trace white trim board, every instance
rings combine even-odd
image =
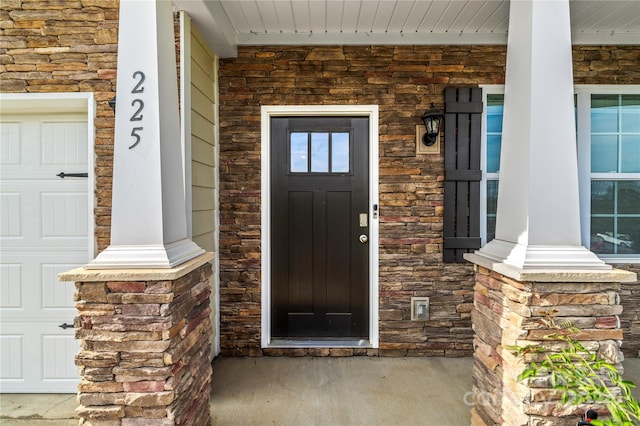
[[[261,199],[261,293],[261,348],[276,347],[344,347],[344,345],[327,341],[307,342],[297,342],[273,344],[270,333],[270,308],[271,304],[270,285],[271,268],[270,249],[270,182],[270,118],[281,116],[364,116],[369,118],[369,193],[370,197],[369,214],[370,219],[369,246],[369,341],[364,344],[360,342],[353,342],[352,347],[360,347],[379,348],[379,309],[378,305],[379,289],[378,264],[379,226],[378,210],[374,213],[374,205],[379,205],[378,183],[379,179],[378,152],[378,126],[379,118],[377,105],[324,105],[308,106],[289,105],[285,106],[261,106]]]

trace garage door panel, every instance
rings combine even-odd
[[[0,364],[0,381],[24,381],[24,376],[23,362],[24,354],[24,335],[6,334],[8,335],[2,334],[0,337],[0,356],[2,360]],[[4,386],[1,387],[4,393]]]
[[[77,383],[78,375],[78,369],[74,362],[75,356],[79,351],[79,342],[75,340],[74,334],[68,335],[43,334],[41,337],[42,341],[42,363],[43,381],[60,380],[72,380]]]
[[[0,122],[0,165],[5,166],[22,166],[22,123],[18,122]]]
[[[58,280],[57,274],[83,266],[87,263],[87,254],[80,252],[63,253],[57,254],[40,253],[42,257],[38,257],[38,253],[30,256],[26,254],[14,253],[3,255],[0,267],[2,281],[0,285],[0,304],[2,308],[0,315],[2,321],[14,321],[18,318],[28,321],[40,321],[47,319],[60,323],[72,321],[75,314],[75,303],[73,299],[76,285],[72,282],[63,282]]]
[[[5,238],[22,238],[22,214],[23,210],[22,203],[22,195],[17,192],[2,192],[0,195],[0,237]]]
[[[3,175],[25,175],[31,178],[38,178],[54,176],[60,172],[87,172],[86,167],[88,163],[87,123],[78,117],[60,115],[56,117],[47,118],[39,120],[27,118],[19,122],[10,119],[0,122],[0,163],[3,167]]]
[[[22,283],[22,264],[17,263],[9,264],[4,264],[0,264],[0,308],[7,309],[19,309],[23,308]]]
[[[73,299],[76,285],[72,282],[62,282],[57,279],[57,274],[77,268],[84,264],[43,264],[41,268],[42,270],[41,288],[42,300],[42,310],[58,310],[65,309],[72,313],[74,312],[75,306]]]
[[[74,359],[80,348],[78,341],[74,339],[74,329],[63,330],[55,323],[45,322],[25,324],[7,322],[0,327],[0,355],[2,359],[0,366],[0,388],[3,393],[52,392],[75,392],[80,379],[77,368],[74,364]],[[21,328],[23,333],[19,334],[10,331],[17,327]]]
[[[71,177],[59,178],[58,173],[87,173],[89,158],[87,116],[80,114],[7,114],[3,112],[0,133],[0,386],[1,392],[75,392],[79,378],[74,358],[79,349],[79,342],[74,339],[73,323],[76,312],[73,298],[75,290],[74,282],[58,282],[58,274],[86,264],[89,260],[89,221],[93,219],[89,204],[90,195],[87,178]],[[60,328],[64,324],[72,325],[68,328]]]
[[[41,202],[42,238],[71,237],[86,237],[88,222],[86,211],[87,202],[88,198],[86,192],[82,193],[78,192],[71,193],[71,192],[62,193],[58,192],[41,192]]]
[[[72,249],[80,246],[87,247],[88,243],[88,204],[87,183],[86,179],[68,180],[64,182],[57,177],[58,181],[45,181],[41,180],[27,181],[4,181],[2,185],[2,217],[0,221],[0,226],[3,249],[23,248],[32,248],[36,250],[53,246],[57,249],[68,248]]]
[[[83,165],[87,165],[86,123],[70,121],[44,121],[42,124],[41,149],[41,165],[46,166],[54,166],[59,167],[64,166]]]

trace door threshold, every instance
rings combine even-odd
[[[360,339],[359,340],[353,339],[272,339],[270,343],[267,347],[270,348],[374,348],[370,340]]]

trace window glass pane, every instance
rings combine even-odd
[[[500,94],[487,94],[487,145],[486,160],[488,173],[495,173],[499,171],[501,141],[503,118],[504,95]]]
[[[619,95],[592,95],[591,102],[591,129],[592,133],[612,132],[618,132]]]
[[[608,254],[635,255],[640,254],[640,181],[614,181],[592,181],[591,250],[599,254]]]
[[[637,133],[640,132],[640,95],[622,95],[621,100],[622,107],[621,124],[621,131],[627,133],[633,132]]]
[[[638,243],[640,240],[640,216],[633,218],[620,218],[616,220],[613,218],[592,218],[591,226],[592,232],[591,250],[598,254],[636,254],[640,253],[640,248]]]
[[[629,133],[640,133],[640,113],[635,112],[631,113],[623,112],[621,118],[621,128],[622,132]]]
[[[498,180],[488,180],[487,185],[487,243],[495,238],[495,233],[496,217],[497,207],[498,185]]]
[[[608,108],[617,107],[619,103],[619,95],[615,94],[611,95],[605,95],[593,94],[591,97],[591,108]]]
[[[595,173],[600,172],[600,173],[617,172],[618,168],[618,138],[616,135],[606,136],[591,136],[591,171]]]
[[[500,108],[500,114],[493,114],[489,112],[487,114],[487,131],[492,133],[497,132],[499,133],[502,132],[502,123],[503,117],[502,112],[502,108]]]
[[[349,172],[349,162],[350,158],[349,149],[349,133],[332,133],[332,160],[331,170],[332,172],[343,173]]]
[[[617,253],[624,254],[640,254],[640,216],[634,217],[620,217],[617,224],[617,240],[613,242],[617,247]]]
[[[311,172],[329,172],[329,133],[311,133]]]
[[[622,136],[621,141],[621,172],[626,173],[635,173],[640,172],[640,134],[636,135],[630,136]]]
[[[504,103],[504,94],[487,94],[487,112],[499,112],[501,115],[502,113]]]
[[[635,215],[640,216],[640,181],[621,181],[617,183],[618,189],[618,213],[623,214]]]
[[[499,171],[500,161],[501,139],[501,135],[487,135],[487,173],[494,173]]]
[[[592,217],[591,224],[591,251],[597,254],[614,254],[614,246],[610,241],[613,235],[614,222],[613,218]]]
[[[597,214],[608,214],[610,215],[614,213],[614,181],[609,181],[593,180],[591,183],[591,211],[592,215]]]
[[[305,132],[292,132],[290,136],[290,172],[308,172],[308,134]]]

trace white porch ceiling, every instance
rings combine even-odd
[[[508,24],[509,0],[174,0],[174,4],[180,9],[187,11],[216,53],[223,57],[234,56],[238,45],[258,45],[397,44],[506,44]],[[573,44],[640,44],[640,0],[570,0]]]

